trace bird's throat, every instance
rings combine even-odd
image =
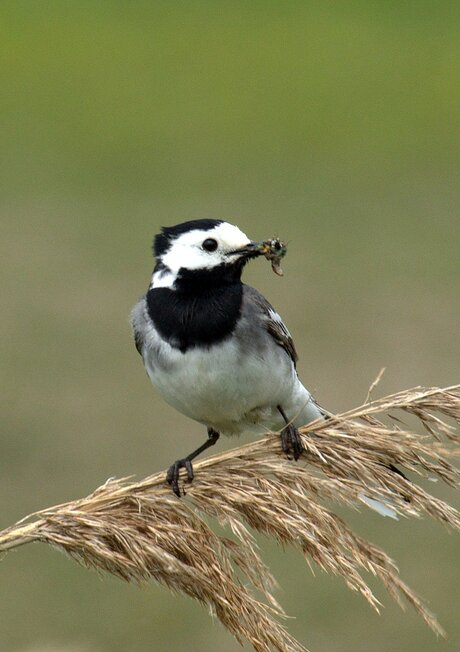
[[[227,277],[219,282],[215,275],[211,276],[195,273],[178,279],[175,284],[175,288],[159,287],[150,289],[147,294],[147,304],[149,315],[160,335],[172,346],[185,353],[190,347],[209,347],[225,339],[233,332],[241,310],[243,288],[239,278],[233,281]]]

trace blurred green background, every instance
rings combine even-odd
[[[420,384],[445,385],[458,382],[460,139],[460,5],[456,2],[369,0],[360,2],[122,1],[32,2],[2,0],[0,7],[1,93],[0,114],[2,174],[0,259],[1,279],[1,411],[0,450],[1,528],[31,511],[86,494],[110,476],[145,475],[162,468],[203,440],[203,429],[166,406],[152,390],[131,340],[128,317],[131,306],[147,286],[153,265],[149,244],[158,227],[197,217],[219,217],[233,221],[255,239],[278,235],[290,242],[283,280],[275,277],[264,263],[248,267],[245,279],[265,292],[285,318],[299,346],[301,377],[328,409],[339,410],[360,404],[381,366],[388,367],[379,394]],[[199,605],[155,585],[139,588],[83,570],[58,552],[36,544],[11,553],[0,565],[1,650],[7,652],[138,652],[174,650],[231,652],[241,648]],[[410,610],[403,614],[376,585],[385,606],[380,618],[337,578],[311,574],[301,557],[263,542],[265,554],[283,587],[275,594],[292,617],[287,627],[314,652],[459,651],[460,539],[425,520],[394,522],[366,510],[346,515],[357,529],[397,558],[403,577],[427,598],[450,635],[440,642]],[[439,486],[437,494],[459,505],[458,498]]]

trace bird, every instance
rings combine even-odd
[[[161,229],[154,239],[153,252],[156,262],[148,289],[133,308],[131,318],[134,340],[152,384],[164,400],[181,413],[207,427],[207,438],[205,443],[188,455],[175,461],[169,468],[166,478],[177,496],[181,496],[179,483],[180,469],[185,469],[188,482],[192,482],[194,475],[192,461],[202,452],[216,443],[221,435],[239,435],[245,432],[280,432],[282,449],[287,456],[298,461],[304,450],[298,428],[306,424],[329,416],[299,379],[296,367],[298,357],[291,334],[276,310],[258,290],[242,282],[242,273],[248,262],[264,254],[263,242],[251,240],[240,228],[222,219],[196,219]]]

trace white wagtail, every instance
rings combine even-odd
[[[208,440],[188,456],[178,460],[168,469],[167,480],[179,496],[179,470],[185,467],[189,482],[193,479],[192,460],[219,439],[220,434],[233,435],[248,431],[281,431],[282,449],[297,460],[303,449],[298,427],[327,415],[299,380],[296,370],[297,355],[291,335],[278,314],[266,299],[255,289],[242,283],[241,276],[245,263],[263,253],[262,243],[251,241],[239,228],[221,220],[199,219],[164,228],[155,238],[153,247],[156,264],[148,291],[135,306],[132,313],[132,323],[136,345],[152,383],[166,402],[185,415],[205,425],[208,433]]]

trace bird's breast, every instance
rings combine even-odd
[[[268,356],[268,351],[260,351],[255,355],[247,355],[240,345],[237,338],[231,338],[216,345],[204,348],[194,347],[183,353],[157,336],[144,351],[144,362],[151,381],[165,401],[187,416],[224,432],[241,432],[253,424],[264,423],[268,421],[281,396],[289,390],[290,378],[295,382],[294,374]]]
[[[162,338],[183,353],[197,346],[210,346],[222,341],[230,335],[234,329],[240,314],[242,299],[242,286],[241,281],[220,286],[216,285],[197,289],[193,286],[186,292],[164,287],[150,289],[146,296],[147,311],[152,323]]]

